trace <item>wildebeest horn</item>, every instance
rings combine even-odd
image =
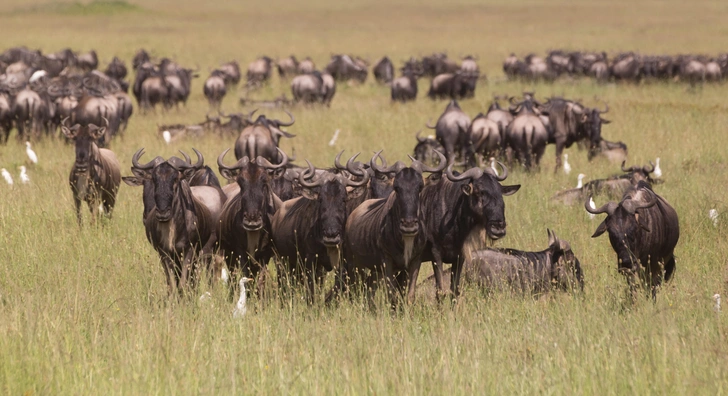
[[[102,118],[103,122],[104,120],[104,126],[105,128],[109,128],[109,122],[107,118],[103,117]]]
[[[355,160],[360,154],[361,153],[356,153],[355,155],[350,158],[347,162],[346,166],[346,170],[351,174],[358,176],[363,177],[366,172],[363,167],[363,164],[356,162],[360,166],[356,167],[354,166],[355,162]]]
[[[346,167],[344,166],[340,163],[340,159],[342,155],[345,150],[343,150],[337,154],[334,161],[334,166],[335,164],[336,169],[342,170],[346,170]]]
[[[259,110],[256,108],[248,114],[246,118],[249,123],[253,123],[252,116]]]
[[[617,207],[617,203],[613,202],[609,202],[600,207],[601,208],[593,209],[590,205],[590,201],[592,200],[592,196],[590,194],[588,198],[585,202],[584,206],[587,212],[597,215],[598,214],[607,213],[608,215],[612,215]]]
[[[353,163],[355,159],[359,154],[358,152],[356,155],[351,158],[347,161],[347,168],[351,174],[357,176],[362,177],[361,181],[353,181],[350,177],[345,179],[345,185],[348,186],[357,187],[365,185],[369,180],[370,176],[369,172],[364,171],[363,166],[360,165],[359,169],[353,168]]]
[[[634,171],[634,167],[626,168],[625,167],[626,160],[624,160],[621,164],[621,170],[624,172],[629,172]]]
[[[599,113],[603,114],[608,113],[609,109],[608,103],[607,105],[605,102],[605,110],[601,111],[597,110],[599,111]]]
[[[431,121],[432,120],[428,120],[426,124],[427,127],[431,129],[436,129],[436,126],[432,126],[430,125]]]
[[[386,173],[386,168],[385,168],[380,167],[377,163],[377,158],[381,158],[381,152],[384,150],[377,151],[370,161],[370,167],[376,171],[377,172],[382,173]],[[382,159],[383,165],[386,167],[386,163],[382,157]]]
[[[301,185],[305,187],[310,188],[316,187],[321,185],[322,179],[320,178],[315,178],[315,170],[313,166],[310,161],[306,159],[306,163],[308,164],[308,170],[303,172],[299,173],[299,177],[298,180]],[[313,180],[314,181],[310,182],[305,180],[308,173]]]
[[[192,164],[192,162],[190,156],[186,154],[186,153],[181,150],[178,151],[183,155],[183,156],[186,162],[189,162],[187,163]]]
[[[431,167],[417,160],[410,155],[408,156],[412,162],[412,168],[416,169],[422,173],[424,172],[435,173],[439,173],[443,171],[447,165],[447,160],[445,156],[439,151],[435,150],[435,152],[439,158],[439,163],[437,167]]]
[[[156,165],[157,159],[158,157],[149,162],[149,163],[142,165],[138,163],[139,159],[140,159],[144,152],[144,148],[141,148],[133,155],[132,160],[132,167],[136,169],[143,170],[147,170],[152,168]]]
[[[446,175],[449,180],[455,182],[464,180],[469,179],[477,179],[481,177],[483,173],[482,169],[475,167],[468,170],[457,176],[452,173],[452,168],[454,164],[450,164],[446,170]]]
[[[279,126],[286,126],[284,127],[290,126],[294,124],[295,120],[294,116],[289,112],[287,110],[283,110],[290,118],[290,122],[288,123],[284,123],[278,120],[276,120]]]
[[[421,130],[416,133],[416,138],[420,143],[424,143],[429,139],[420,137],[420,133],[422,132]]]
[[[226,170],[233,171],[242,168],[246,164],[250,162],[249,156],[242,157],[233,167],[226,166],[223,162],[225,155],[229,152],[229,148],[219,155],[217,160],[218,168],[221,170],[225,169]]]
[[[647,202],[637,201],[630,199],[622,201],[622,206],[631,214],[635,213],[637,209],[653,207],[657,203],[657,199],[654,193],[648,190],[642,190],[647,193],[650,198]]]
[[[281,154],[282,158],[279,164],[275,165],[271,163],[264,157],[259,157],[255,160],[257,164],[264,168],[269,169],[277,169],[285,167],[289,163],[289,159],[287,155],[284,151],[277,147],[276,148],[280,154]]]
[[[651,167],[651,168],[647,166],[644,166],[642,169],[644,173],[649,174],[655,171],[655,167],[654,163],[650,160],[651,161],[648,161]]]
[[[495,162],[499,165],[502,170],[502,171],[499,177],[497,174],[493,176],[499,181],[503,181],[507,178],[508,174],[508,169],[504,164],[499,161],[496,160]]]
[[[195,153],[198,159],[197,163],[196,164],[192,164],[190,159],[188,155],[180,150],[180,152],[184,155],[187,160],[187,164],[185,164],[190,166],[184,166],[189,168],[200,169],[204,164],[204,157],[197,149],[193,148],[192,149]]]
[[[64,118],[61,123],[62,126],[68,127],[67,122],[68,121],[70,117],[68,116]]]

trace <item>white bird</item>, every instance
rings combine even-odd
[[[168,130],[164,130],[162,134],[164,140],[168,145],[171,141],[171,135],[169,131]]]
[[[330,146],[334,146],[338,138],[340,131],[339,129],[336,129],[331,139],[328,144]]]
[[[713,297],[714,303],[715,301],[714,309],[716,312],[720,312],[721,308],[721,298],[720,294],[715,293]]]
[[[710,209],[708,215],[710,219],[713,223],[714,227],[717,227],[718,223],[718,211],[715,209]]]
[[[564,154],[563,156],[564,160],[563,165],[563,169],[566,174],[568,174],[570,173],[572,169],[569,163],[568,162],[568,154]]]
[[[583,180],[585,176],[585,175],[581,173],[576,177],[578,178],[578,182],[576,188],[578,189],[583,187]]]
[[[26,172],[26,167],[24,166],[20,166],[20,176],[19,174],[20,179],[23,184],[26,184],[30,182],[30,180]]]
[[[7,184],[12,186],[13,184],[13,180],[9,172],[4,168],[2,168],[1,170],[0,168],[0,172],[7,183]]]
[[[240,290],[240,296],[238,302],[237,300],[236,306],[233,312],[233,318],[240,318],[245,315],[247,310],[246,305],[246,297],[247,299],[246,293],[245,284],[248,283],[251,279],[244,277],[242,277],[239,282]]]
[[[33,164],[37,164],[38,160],[36,153],[32,150],[30,141],[26,141],[26,153],[29,159]]]
[[[221,273],[221,281],[226,284],[229,282],[229,273],[227,269],[228,268],[222,268]]]
[[[592,197],[590,196],[589,202],[589,206],[593,209],[595,210],[596,209],[595,202],[594,202]],[[591,213],[588,213],[591,220],[595,218],[595,215]]]
[[[199,301],[201,302],[205,302],[211,299],[212,297],[210,292],[208,291],[207,291],[200,296]]]
[[[494,157],[490,157],[490,166],[493,171],[495,175],[495,176],[499,176],[499,174],[496,165],[496,161]]]
[[[655,177],[657,178],[661,178],[662,174],[662,172],[660,166],[660,159],[658,156],[656,159],[656,163],[654,171],[652,172]]]

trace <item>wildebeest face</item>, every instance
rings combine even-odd
[[[393,187],[398,201],[394,204],[398,206],[400,217],[400,231],[405,235],[416,235],[419,230],[419,195],[424,185],[421,173],[411,168],[404,168],[395,176]]]
[[[395,176],[395,172],[387,172],[385,173],[372,170],[374,177],[370,178],[369,186],[372,193],[372,197],[380,198],[387,197],[393,190],[393,180]]]
[[[598,227],[592,237],[597,237],[603,234],[605,231],[608,232],[610,242],[614,250],[617,254],[619,267],[621,269],[633,269],[636,264],[635,249],[637,245],[637,237],[640,229],[649,230],[639,221],[639,212],[631,213],[620,204]]]
[[[237,182],[240,188],[241,194],[241,212],[243,216],[243,228],[248,231],[255,231],[260,230],[263,226],[263,217],[265,212],[266,196],[269,192],[269,177],[265,169],[259,166],[254,162],[249,162],[239,173],[237,177]]]
[[[602,124],[607,124],[611,121],[601,118],[600,111],[596,109],[592,109],[585,115],[590,139],[593,145],[597,145],[601,138],[601,130]]]
[[[564,240],[558,239],[549,229],[549,248],[552,260],[551,277],[552,285],[562,290],[566,290],[573,289],[576,285],[583,291],[583,277],[580,262],[571,249],[570,244]]]
[[[93,144],[105,133],[106,127],[98,127],[94,124],[90,124],[86,127],[82,127],[78,124],[71,127],[62,126],[62,131],[67,138],[74,140],[75,147],[75,167],[77,171],[83,172],[87,170],[89,166],[89,162],[93,151]]]
[[[507,186],[502,186],[491,173],[484,173],[480,178],[473,179],[471,183],[463,185],[462,190],[468,197],[468,203],[472,212],[475,216],[478,223],[484,226],[489,237],[495,240],[504,237],[506,233],[505,206],[503,196],[511,195],[518,191],[521,185]]]
[[[347,193],[346,188],[336,177],[326,181],[320,185],[317,199],[318,201],[320,229],[324,245],[329,246],[334,246],[340,244],[346,220],[346,203]]]
[[[163,222],[169,221],[172,217],[172,212],[173,200],[179,189],[182,173],[165,161],[151,171],[151,179],[154,190],[154,199],[156,207],[156,217],[158,221]]]

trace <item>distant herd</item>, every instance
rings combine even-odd
[[[361,291],[370,296],[383,285],[394,307],[402,300],[414,301],[421,262],[432,262],[438,299],[459,297],[462,274],[486,290],[506,289],[527,294],[540,294],[554,289],[579,291],[585,282],[581,266],[570,244],[548,229],[548,248],[539,252],[486,248],[488,242],[506,237],[505,197],[516,193],[522,186],[501,184],[515,165],[534,172],[548,144],[556,144],[556,170],[569,168],[561,161],[562,151],[575,143],[587,151],[589,159],[600,157],[622,165],[623,176],[591,181],[555,195],[552,200],[568,204],[582,203],[591,215],[607,214],[592,236],[607,234],[632,292],[642,285],[655,296],[658,287],[676,271],[673,252],[679,237],[678,217],[673,208],[653,190],[655,166],[626,168],[627,144],[603,140],[602,130],[609,107],[587,107],[576,101],[555,97],[542,101],[526,91],[521,99],[497,96],[490,107],[472,119],[462,111],[456,99],[472,98],[477,81],[484,77],[471,55],[458,64],[442,54],[406,61],[400,77],[395,77],[392,63],[386,56],[372,68],[376,81],[391,85],[393,101],[415,99],[418,76],[433,76],[428,97],[451,99],[434,126],[435,137],[418,136],[410,161],[388,163],[381,151],[362,163],[355,154],[342,164],[343,150],[328,167],[299,166],[279,147],[280,139],[296,137],[284,129],[296,123],[292,113],[286,122],[256,112],[209,115],[201,124],[161,126],[160,131],[168,143],[179,136],[214,131],[230,138],[236,162],[225,164],[229,149],[217,154],[217,171],[229,184],[223,185],[195,148],[196,161],[182,151],[182,157],[142,159],[145,149],[139,149],[131,159],[131,172],[124,176],[116,155],[104,146],[125,129],[133,108],[126,90],[130,87],[143,114],[159,105],[167,109],[186,102],[199,69],[185,68],[166,58],[155,63],[144,49],[133,58],[134,81],[128,84],[125,64],[116,57],[104,72],[97,71],[97,53],[77,54],[68,49],[48,56],[25,48],[13,48],[0,55],[0,123],[6,143],[12,127],[16,127],[21,141],[60,131],[76,148],[69,179],[80,226],[84,201],[88,205],[93,221],[100,215],[111,217],[121,182],[142,188],[142,222],[147,238],[159,255],[171,294],[191,292],[206,273],[215,281],[223,272],[256,280],[258,293],[265,292],[269,261],[275,263],[278,288],[299,285],[312,304],[327,272],[334,272],[335,283],[325,298],[329,303]],[[246,87],[251,89],[269,80],[275,65],[281,77],[290,78],[294,102],[331,104],[337,81],[366,81],[369,62],[347,55],[336,55],[321,73],[310,60],[260,58],[248,66]],[[241,81],[240,67],[233,60],[212,71],[203,88],[212,109],[218,109],[227,90]],[[568,56],[565,64],[550,54],[546,69],[574,73],[585,57]],[[451,264],[449,293],[444,290],[444,263]],[[601,194],[617,200],[596,207],[592,198]],[[509,108],[502,108],[499,101],[508,99]]]

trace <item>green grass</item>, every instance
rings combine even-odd
[[[453,56],[475,53],[490,82],[479,85],[474,99],[461,102],[470,116],[486,109],[492,95],[534,90],[540,99],[556,93],[594,106],[604,100],[611,106],[603,136],[628,143],[631,163],[640,164],[661,156],[665,182],[654,189],[677,209],[681,226],[675,279],[660,291],[656,304],[644,299],[625,310],[625,280],[617,274],[615,256],[606,237],[590,238],[597,225],[580,207],[562,207],[547,201],[554,192],[573,186],[580,171],[595,179],[617,173],[617,166],[604,162],[588,163],[584,152],[569,148],[572,175],[553,174],[553,147],[548,148],[541,173],[529,175],[514,169],[507,183],[522,183],[521,191],[505,199],[509,235],[497,245],[535,251],[547,246],[546,227],[570,242],[585,270],[584,296],[557,294],[536,299],[497,295],[487,300],[468,289],[457,307],[438,307],[432,299],[432,285],[420,284],[417,302],[400,314],[367,311],[362,304],[343,304],[338,308],[310,307],[298,299],[263,306],[254,301],[246,319],[234,321],[225,289],[212,288],[212,302],[170,301],[157,255],[146,240],[141,220],[141,190],[122,185],[113,220],[104,226],[77,228],[67,176],[74,158],[73,147],[52,139],[34,145],[41,164],[29,168],[32,185],[0,188],[0,394],[280,394],[482,394],[725,394],[728,389],[728,319],[712,310],[712,294],[728,295],[728,222],[726,132],[728,117],[724,84],[691,91],[681,84],[597,85],[587,81],[562,81],[552,85],[503,82],[499,64],[508,53],[544,52],[550,48],[641,51],[646,53],[723,52],[728,4],[707,1],[573,2],[382,2],[214,2],[156,0],[127,4],[142,13],[12,13],[24,7],[43,8],[47,3],[32,1],[0,4],[0,49],[21,44],[51,52],[70,46],[78,50],[96,49],[104,67],[115,54],[128,61],[140,46],[190,66],[200,65],[202,75],[222,62],[237,58],[244,65],[258,56],[310,55],[321,68],[332,52],[346,51],[367,57],[373,62],[386,53],[395,61],[444,49]],[[339,85],[331,109],[295,108],[294,139],[283,141],[283,149],[326,166],[340,149],[365,154],[385,147],[388,160],[405,159],[414,145],[414,133],[440,114],[446,103],[419,98],[415,104],[391,104],[388,89],[369,81],[362,86]],[[132,153],[145,146],[148,158],[197,147],[210,163],[234,141],[213,136],[166,145],[156,134],[156,124],[202,121],[207,110],[201,79],[193,81],[193,94],[186,109],[132,117],[126,136],[111,143],[128,175]],[[0,164],[16,176],[25,159],[24,147],[13,140],[0,150]],[[276,76],[271,84],[252,96],[271,98],[290,91]],[[715,229],[706,216],[711,207],[722,212],[721,224]],[[234,112],[240,92],[226,96],[223,109]],[[342,129],[336,148],[326,145],[335,129]],[[269,110],[269,117],[286,117],[282,112]],[[426,263],[421,280],[431,272]]]

